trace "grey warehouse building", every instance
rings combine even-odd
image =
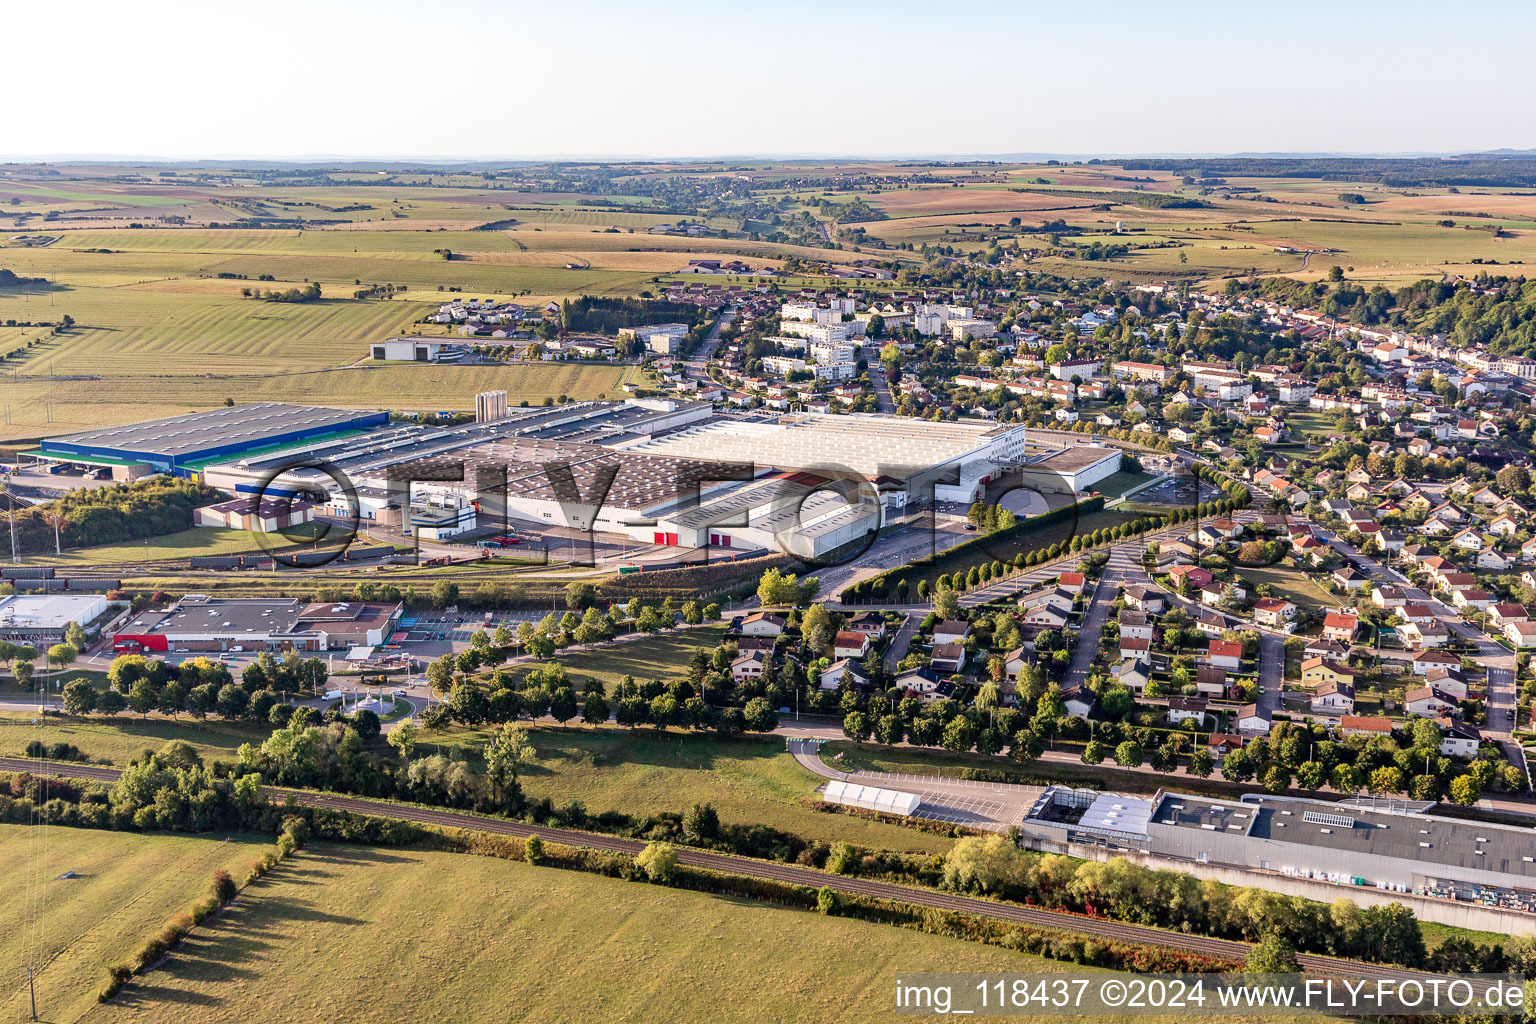
[[[1509,909],[1536,910],[1536,844],[1529,829],[1440,817],[1397,803],[1389,808],[1253,795],[1238,803],[1159,791],[1153,800],[1052,786],[1040,796],[1021,821],[1021,846],[1030,850],[1092,856],[1097,850],[1169,859],[1171,869],[1179,864],[1214,865],[1334,883],[1477,902]]]

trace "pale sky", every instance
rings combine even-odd
[[[1529,35],[1531,13],[1519,3],[1319,2],[1038,2],[777,0],[769,3],[525,2],[518,0],[274,0],[244,5],[174,0],[17,0],[0,11],[0,29],[9,40],[4,75],[10,100],[0,128],[0,159],[77,155],[183,158],[667,156],[845,156],[1052,153],[1076,155],[1266,152],[1443,152],[1536,147],[1536,63],[1515,51]]]

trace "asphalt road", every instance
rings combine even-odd
[[[678,861],[687,866],[817,888],[825,886],[841,892],[971,914],[976,916],[1182,951],[1243,962],[1251,946],[1247,943],[1179,934],[1092,917],[956,895],[894,884],[846,877],[797,866],[679,848]],[[644,849],[644,842],[605,835],[532,825],[501,819],[401,804],[383,803],[312,791],[267,789],[269,799],[283,799],[291,792],[301,805],[516,837],[539,835],[544,841],[634,855]],[[1408,979],[1428,975],[1403,968],[1304,954],[1297,956],[1302,968],[1311,973]],[[51,774],[67,778],[114,782],[120,774],[117,769],[0,757],[0,770]]]

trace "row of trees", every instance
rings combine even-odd
[[[139,481],[96,488],[81,488],[60,499],[36,507],[15,509],[13,517],[18,547],[22,553],[53,553],[55,545],[55,526],[60,545],[65,548],[115,543],[153,537],[192,528],[194,509],[223,499],[218,491],[182,477],[158,476]]]
[[[1250,887],[1233,887],[1180,872],[1139,866],[1121,858],[1087,862],[1056,855],[1034,856],[1020,852],[1007,836],[963,837],[944,860],[944,884],[953,889],[1178,931],[1253,942],[1275,933],[1298,950],[1414,967],[1432,966],[1418,922],[1409,910],[1397,903],[1362,908],[1347,898],[1327,904]],[[1508,962],[1502,948],[1493,945],[1478,954],[1479,967],[1501,971]]]

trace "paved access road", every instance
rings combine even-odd
[[[817,888],[825,886],[840,892],[909,903],[1015,923],[1126,942],[1132,942],[1243,962],[1251,946],[1241,942],[1178,934],[1081,915],[957,895],[895,884],[846,877],[802,867],[680,848],[678,861],[687,866]],[[270,798],[283,799],[291,792],[301,805],[516,837],[539,835],[544,841],[634,855],[647,845],[640,841],[403,804],[390,804],[312,791],[267,789]],[[1304,954],[1297,956],[1301,967],[1308,972],[1353,977],[1423,978],[1429,975],[1397,967]],[[120,774],[117,769],[0,757],[0,769],[114,783]]]

